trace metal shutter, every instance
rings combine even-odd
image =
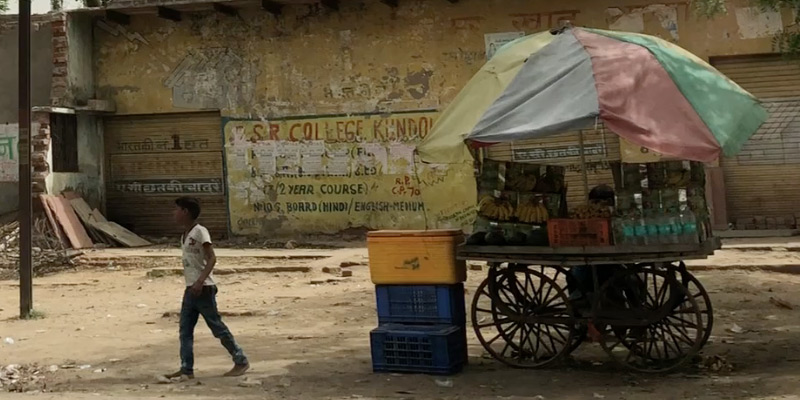
[[[723,59],[713,61],[714,66],[744,88],[762,100],[770,115],[768,121],[744,146],[740,154],[735,157],[725,157],[720,161],[724,172],[729,220],[741,228],[783,228],[780,223],[765,223],[761,217],[786,221],[789,225],[800,210],[800,143],[800,61],[787,59],[779,56],[753,56],[755,57]]]
[[[221,119],[218,113],[185,113],[173,114],[109,117],[105,119],[105,138],[107,170],[106,177],[108,217],[139,234],[163,236],[180,233],[181,229],[173,223],[174,198],[185,195],[199,198],[202,209],[200,223],[208,227],[213,237],[227,236],[227,208],[225,198],[221,129]]]

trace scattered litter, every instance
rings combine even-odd
[[[282,377],[279,381],[278,386],[284,388],[288,388],[291,386],[292,382],[290,378],[286,377]]]
[[[297,248],[297,242],[293,240],[291,240],[287,242],[284,247],[287,249],[291,250]]]
[[[704,357],[700,367],[711,372],[716,373],[728,373],[734,371],[734,365],[728,361],[723,356],[719,355],[712,355],[714,356]]]
[[[40,393],[46,390],[46,377],[43,371],[36,364],[24,365],[13,364],[5,366],[0,366],[0,392],[33,393]]]
[[[46,330],[42,329],[34,331],[37,333],[43,333],[47,332]]]
[[[262,381],[248,377],[243,378],[238,384],[238,386],[243,387],[251,388],[252,387],[259,387],[263,385]]]
[[[161,329],[152,329],[154,330],[150,330],[150,334],[151,333],[155,334],[160,333],[164,331]]]
[[[274,310],[271,311],[266,314],[269,316],[279,316],[281,314],[280,311]]]
[[[56,365],[51,365],[50,367],[49,365],[48,371],[52,373],[57,372],[59,369],[60,368]]]
[[[469,270],[474,271],[482,271],[483,267],[482,265],[473,263],[470,263],[469,266]]]
[[[82,365],[78,367],[81,371],[82,370],[90,369],[92,366],[88,364],[84,365]]]
[[[14,345],[15,343],[14,339],[10,337],[6,337],[4,340],[5,343],[9,345]]]
[[[764,317],[765,320],[773,321],[778,320],[778,317],[775,315],[769,315]]]
[[[100,368],[95,370],[94,369],[93,373],[102,373],[106,371],[108,369],[104,368]]]
[[[173,382],[168,378],[167,377],[162,375],[157,375],[156,378],[157,383],[162,384],[168,384]]]
[[[740,334],[746,332],[744,331],[746,330],[737,324],[735,323],[727,330],[732,333]]]
[[[545,400],[545,397],[541,395],[536,395],[538,396],[534,396],[533,400]]]
[[[605,396],[597,393],[593,393],[593,398],[597,399],[601,399],[605,398]]]
[[[774,297],[769,297],[769,302],[777,307],[782,309],[793,310],[793,306],[789,303],[781,299]]]
[[[436,385],[443,388],[453,388],[454,386],[454,382],[450,379],[446,379],[442,380],[436,379],[438,380],[435,380]]]
[[[137,306],[135,307],[140,308],[145,308],[149,307],[145,304],[137,304]]]
[[[117,358],[113,358],[108,360],[110,361],[108,362],[112,363],[116,363],[122,360]]]

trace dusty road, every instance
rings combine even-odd
[[[253,367],[246,380],[219,377],[230,365],[230,359],[201,321],[196,333],[196,382],[164,385],[156,383],[155,376],[178,368],[177,318],[183,279],[166,273],[147,276],[153,268],[178,267],[178,259],[169,251],[115,252],[92,254],[94,260],[78,270],[35,280],[35,308],[45,314],[41,320],[17,321],[18,289],[13,281],[0,281],[0,338],[13,337],[14,345],[0,341],[0,365],[37,363],[46,371],[51,365],[60,366],[56,372],[45,372],[47,392],[19,394],[0,393],[0,398],[19,399],[161,399],[645,399],[800,399],[800,383],[795,376],[800,364],[800,309],[784,310],[769,303],[772,296],[800,306],[800,275],[726,269],[696,272],[712,294],[716,320],[714,334],[704,355],[721,355],[735,367],[732,373],[714,374],[692,368],[667,376],[636,375],[618,369],[603,357],[591,358],[592,351],[575,353],[580,362],[540,371],[513,370],[487,358],[470,330],[470,365],[464,373],[451,378],[453,387],[441,387],[432,376],[371,374],[368,332],[376,326],[373,291],[366,265],[352,267],[353,277],[330,282],[321,269],[344,261],[365,262],[365,250],[293,251],[300,259],[273,258],[291,253],[278,251],[221,251],[220,269],[236,268],[236,274],[220,275],[220,308],[228,314],[225,319],[250,358]],[[800,252],[785,248],[780,251],[723,251],[707,265],[800,265]],[[485,273],[471,270],[468,282],[468,301]],[[309,267],[311,272],[262,272],[274,267]],[[736,323],[741,333],[729,332]]]

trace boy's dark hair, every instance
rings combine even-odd
[[[200,204],[198,199],[190,197],[180,197],[175,200],[175,204],[179,207],[183,209],[188,211],[193,220],[196,220],[199,216],[201,212]]]

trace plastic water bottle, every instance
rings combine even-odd
[[[668,222],[668,218],[665,211],[662,209],[658,209],[657,214],[656,221],[658,233],[658,242],[662,244],[670,244],[671,237],[671,227]]]
[[[647,227],[644,217],[640,214],[636,214],[633,218],[634,220],[633,225],[634,227],[635,239],[636,237],[635,244],[639,246],[644,246],[648,244],[648,240]]]
[[[658,216],[654,213],[655,212],[651,210],[645,212],[645,221],[647,233],[647,240],[645,244],[649,245],[656,244],[660,243],[659,232]]]
[[[684,210],[683,210],[680,218],[682,234],[682,243],[689,244],[695,244],[699,243],[698,229],[697,224],[697,220],[695,215],[688,207]]]

